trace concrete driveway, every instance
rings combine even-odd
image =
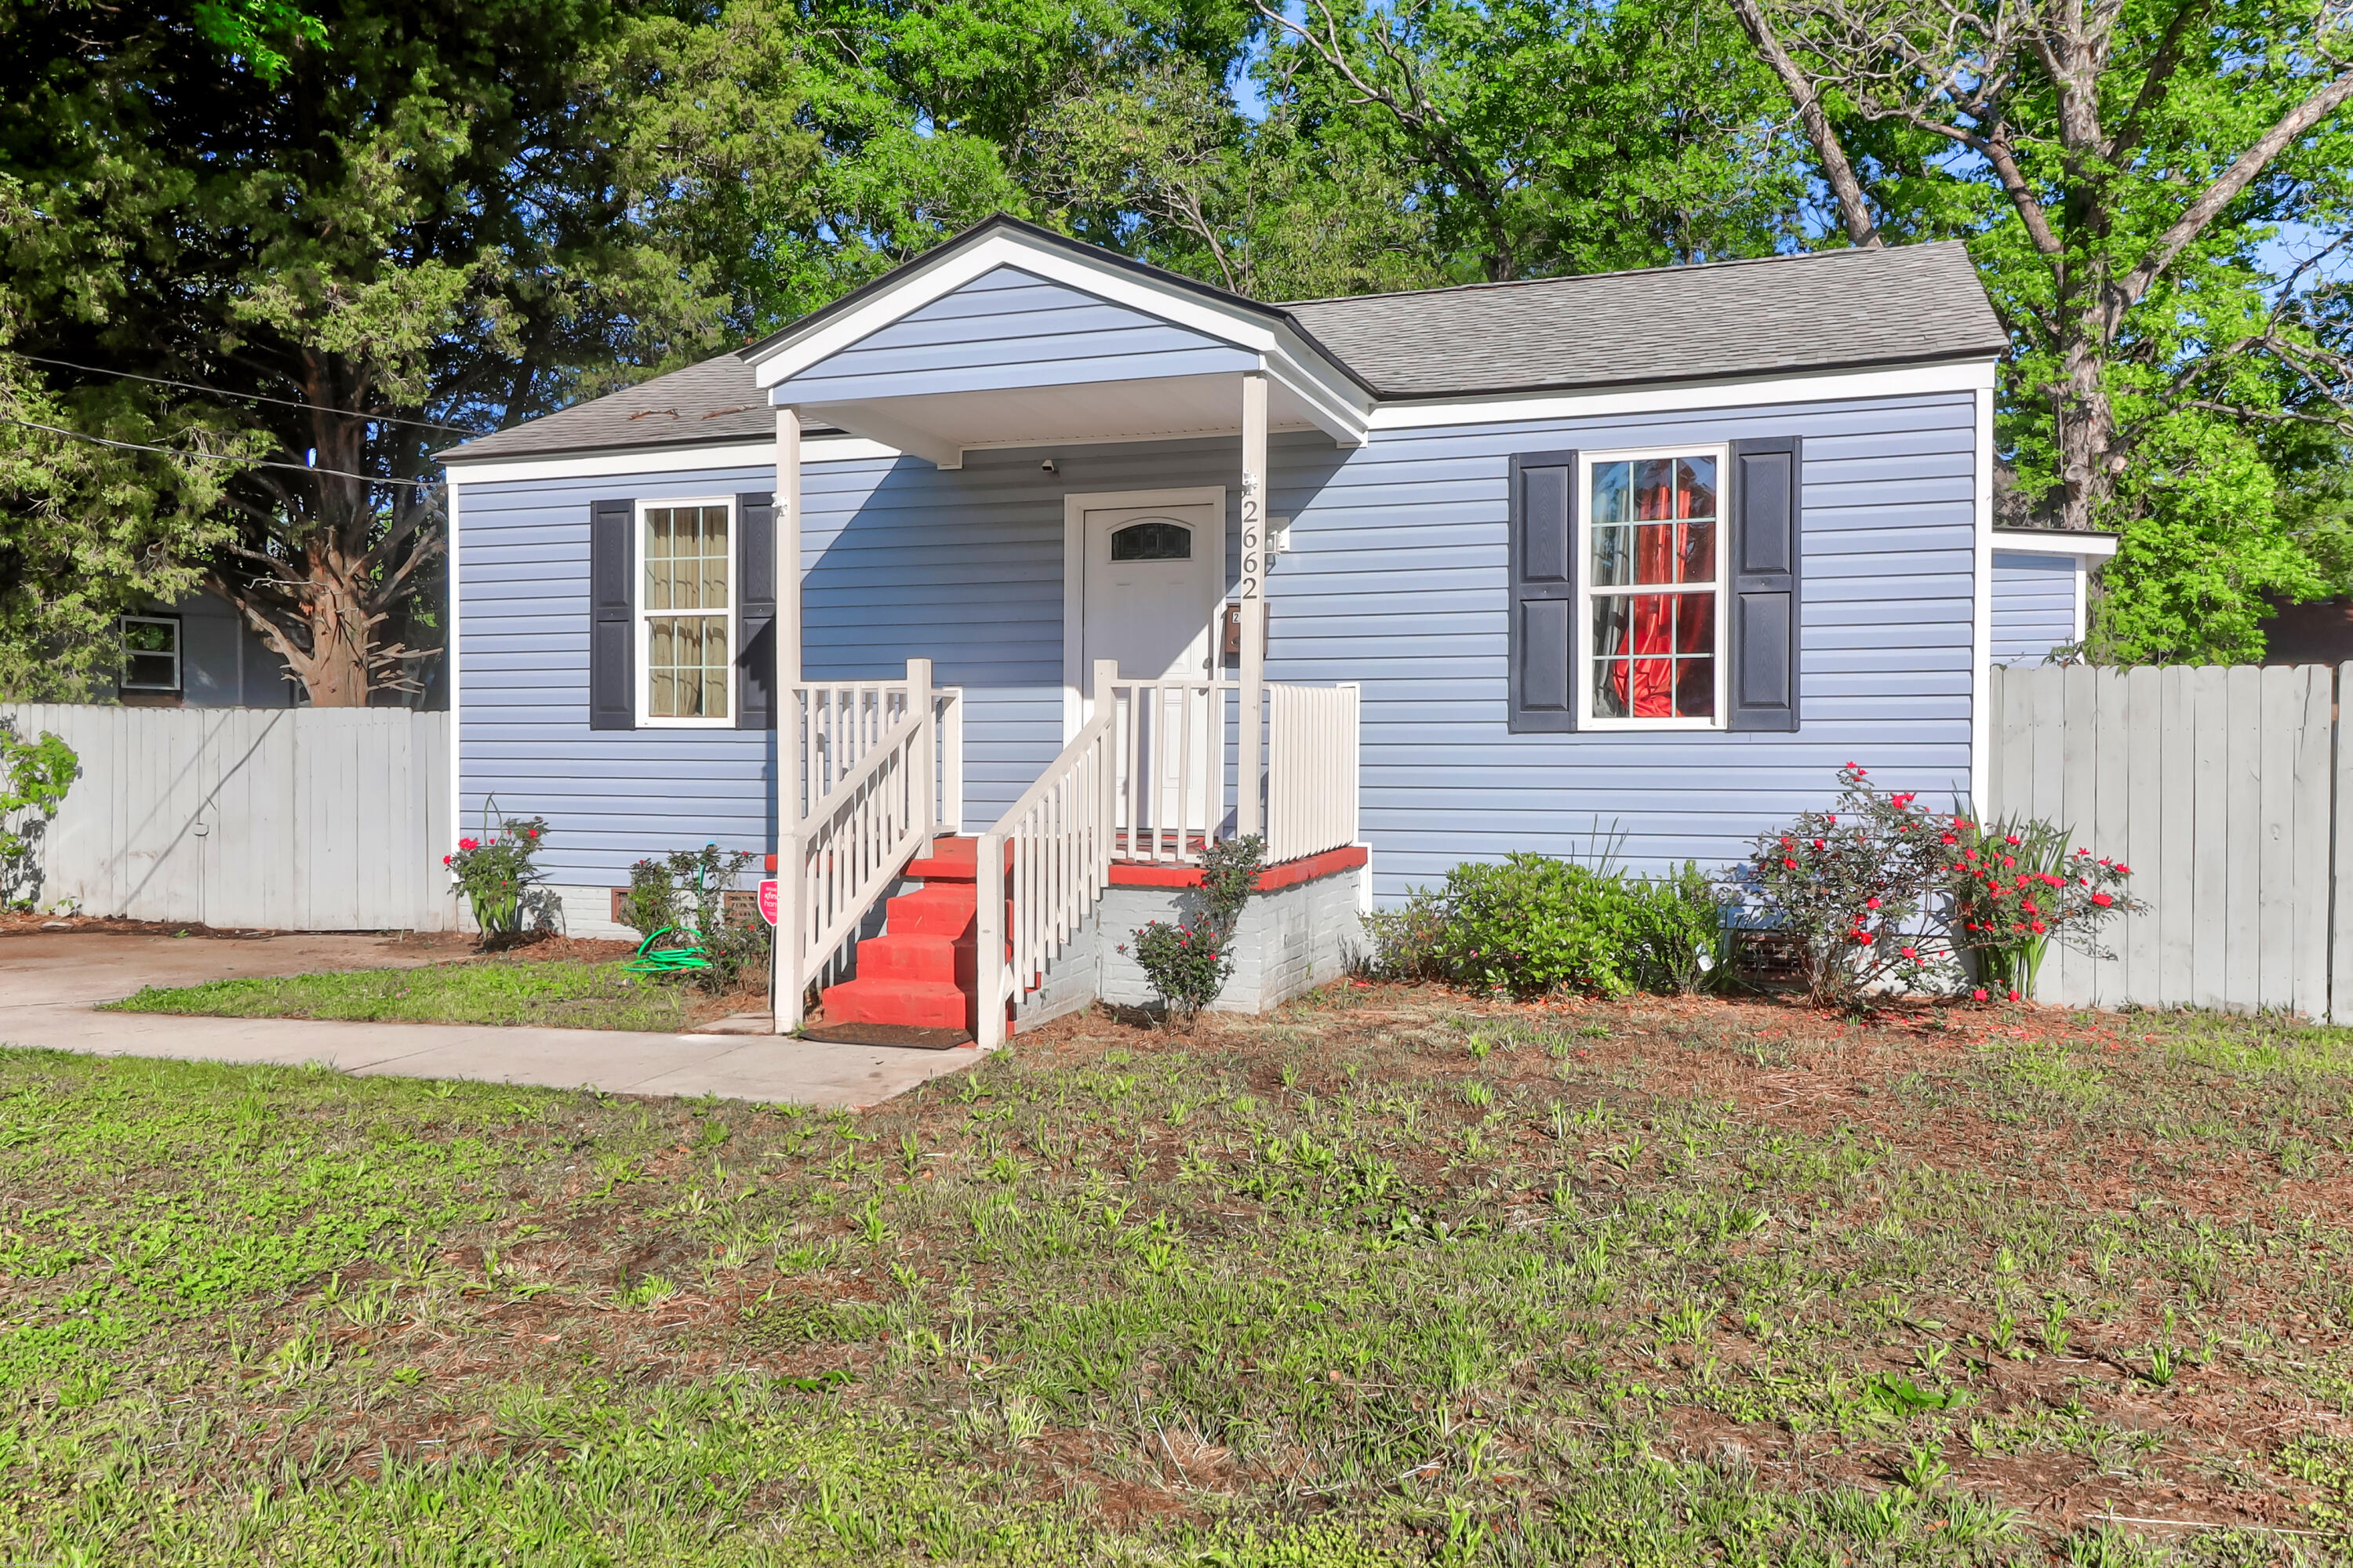
[[[830,1107],[868,1107],[975,1061],[974,1050],[922,1051],[769,1038],[534,1028],[214,1018],[95,1012],[95,1003],[126,997],[146,985],[180,986],[225,978],[293,974],[331,969],[404,967],[447,959],[448,954],[404,951],[392,938],[357,934],[294,934],[245,938],[48,931],[0,937],[0,1044],[242,1064],[324,1064],[353,1074],[480,1080],[651,1096],[702,1097]]]

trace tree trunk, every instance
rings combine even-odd
[[[354,579],[348,563],[326,538],[316,538],[293,560],[282,563],[284,576],[273,581],[240,582],[216,577],[209,586],[233,605],[269,649],[281,658],[304,688],[313,707],[360,707],[367,705],[372,688],[371,665],[375,626],[384,617],[368,609],[369,586]]]

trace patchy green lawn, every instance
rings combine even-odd
[[[2353,1479],[2353,1034],[2264,1020],[1932,1010],[1851,1023],[1781,1006],[1692,1001],[1508,1008],[1429,991],[1345,987],[1266,1021],[1215,1019],[1191,1038],[1077,1018],[1017,1040],[1011,1053],[863,1115],[30,1053],[0,1054],[0,1561],[327,1563],[1893,1563],[2344,1561]]]
[[[116,1011],[246,1017],[565,1027],[669,1033],[681,1031],[693,1022],[695,995],[678,979],[634,974],[616,963],[565,959],[533,961],[491,959],[413,968],[326,972],[288,977],[229,979],[181,988],[147,988],[106,1008]]]

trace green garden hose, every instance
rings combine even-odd
[[[711,968],[709,957],[699,944],[657,948],[655,942],[679,927],[663,927],[648,935],[638,947],[632,959],[625,961],[621,967],[631,971],[650,974],[682,972]]]

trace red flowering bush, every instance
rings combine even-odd
[[[2051,940],[2058,939],[2096,957],[2108,956],[2095,944],[2099,929],[2111,917],[2145,907],[2125,890],[2130,868],[2081,848],[2070,851],[2067,832],[2046,822],[2015,818],[1987,825],[1957,815],[1943,836],[1954,945],[1975,954],[1979,984],[2014,1000],[2031,996],[2040,966]]]
[[[516,820],[498,819],[495,832],[490,828],[490,818],[496,809],[494,801],[485,804],[482,837],[460,837],[456,853],[443,858],[453,877],[453,891],[468,898],[479,929],[485,938],[516,931],[524,892],[539,876],[532,857],[540,850],[546,823],[543,818]]]
[[[1882,793],[1861,766],[1850,762],[1839,771],[1842,789],[1835,810],[1807,812],[1781,830],[1758,836],[1739,878],[1743,903],[1754,906],[1757,922],[1789,938],[1810,999],[1823,1005],[1850,1005],[1868,991],[1888,987],[1918,988],[1951,968],[1952,951],[1928,906],[1945,884],[1947,850],[1939,841],[1945,820],[1918,804],[1916,793]]]
[[[1255,836],[1211,842],[1204,850],[1202,908],[1190,921],[1154,921],[1134,931],[1119,951],[1132,954],[1174,1019],[1190,1022],[1220,993],[1233,969],[1232,944],[1240,912],[1255,887],[1263,864],[1263,839]]]
[[[2031,995],[2042,953],[2054,938],[2094,953],[2097,929],[2111,916],[2144,907],[2123,891],[2129,868],[2069,847],[2066,829],[2021,818],[1987,826],[1965,812],[1940,814],[1918,805],[1916,793],[1880,791],[1862,767],[1851,763],[1841,769],[1841,792],[1835,810],[1807,813],[1783,830],[1759,836],[1741,876],[1745,901],[1757,906],[1759,923],[1791,938],[1812,1001],[1848,1006],[1873,989],[1959,989],[1964,957],[1975,959],[1974,1000],[1986,1001],[1989,991],[2015,1001]]]

